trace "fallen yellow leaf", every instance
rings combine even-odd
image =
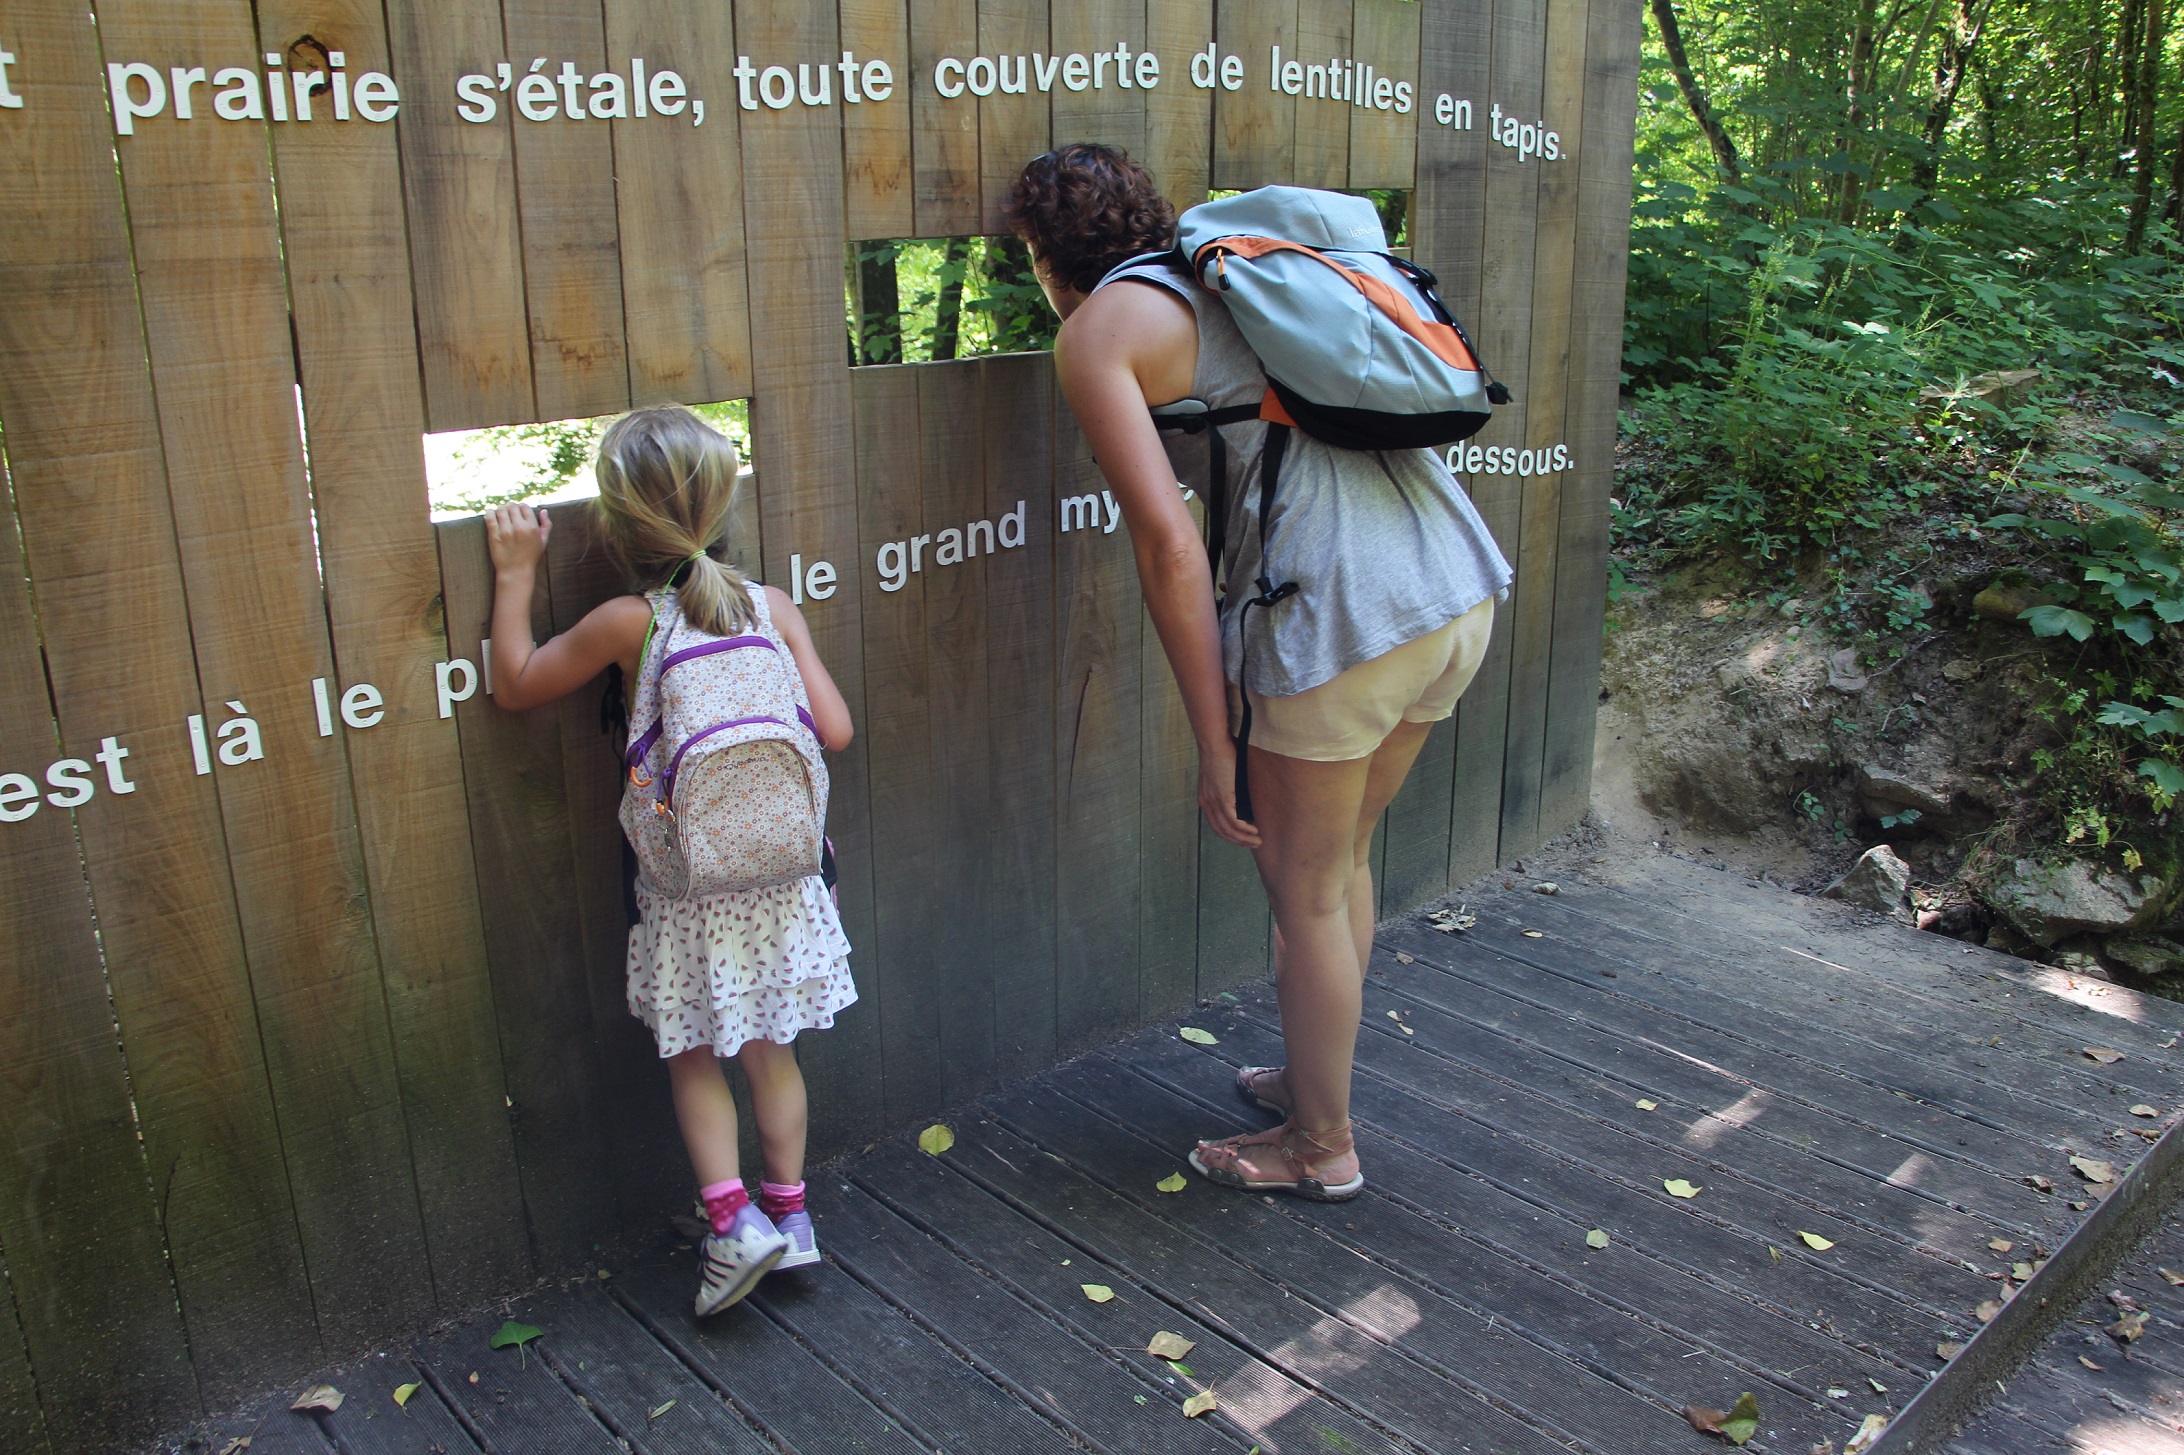
[[[398,1407],[404,1407],[415,1394],[420,1387],[420,1382],[410,1382],[398,1386],[393,1392],[393,1398]]]
[[[250,1448],[253,1437],[248,1435],[231,1438],[220,1450],[217,1455],[242,1455]]]
[[[2083,1048],[2083,1054],[2101,1064],[2112,1064],[2124,1059],[2124,1053],[2110,1048],[2094,1047]]]
[[[1865,1417],[1859,1429],[1844,1448],[1844,1455],[1864,1455],[1887,1429],[1888,1417],[1880,1414],[1872,1414]]]
[[[1179,1360],[1187,1357],[1196,1346],[1194,1341],[1168,1331],[1159,1331],[1153,1336],[1147,1347],[1147,1353],[1164,1360]]]
[[[1170,1174],[1156,1182],[1156,1189],[1163,1193],[1178,1193],[1184,1190],[1187,1185],[1187,1179],[1179,1172]]]
[[[1522,930],[1523,937],[1534,938],[1540,938],[1544,937],[1544,932],[1531,929]]]
[[[1399,964],[1408,965],[1415,963],[1415,956],[1408,953],[1398,951],[1395,956]]]
[[[2020,1261],[2012,1264],[2011,1277],[2018,1282],[2022,1283],[2030,1280],[2036,1270],[2032,1263]]]
[[[1686,1180],[1680,1178],[1665,1180],[1663,1184],[1665,1190],[1671,1195],[1681,1199],[1695,1198],[1702,1189]]]
[[[2115,1173],[2113,1165],[2104,1160],[2081,1156],[2072,1156],[2069,1164],[2087,1181],[2094,1184],[2106,1184],[2114,1181]]]
[[[1209,1046],[1218,1044],[1218,1038],[1203,1029],[1189,1026],[1179,1028],[1179,1037],[1194,1044]]]
[[[1975,1317],[1983,1324],[1990,1322],[2002,1311],[2003,1305],[2001,1300],[1989,1299],[1979,1304],[1974,1311]]]
[[[1944,1361],[1952,1360],[1962,1352],[1963,1344],[1955,1342],[1944,1342],[1936,1345],[1936,1357]]]
[[[1611,1238],[1603,1229],[1593,1229],[1587,1233],[1585,1240],[1587,1246],[1596,1250],[1607,1248],[1610,1244]]]
[[[344,1399],[342,1392],[329,1384],[318,1384],[304,1391],[291,1406],[293,1411],[335,1413],[341,1406]]]
[[[1808,1231],[1800,1231],[1798,1237],[1809,1247],[1816,1251],[1828,1251],[1836,1245],[1833,1241],[1822,1236]]]
[[[648,1412],[648,1423],[657,1420],[674,1408],[678,1401],[673,1398],[660,1405],[652,1408]]]
[[[2116,1323],[2107,1327],[2106,1332],[2120,1341],[2127,1343],[2134,1342],[2144,1334],[2147,1315],[2142,1311],[2134,1311],[2123,1314]]]
[[[1987,1246],[1992,1251],[1998,1254],[2007,1254],[2013,1250],[2014,1245],[2011,1241],[2000,1238],[1990,1239]]]
[[[2086,1368],[2100,1373],[2105,1367],[2080,1354],[2077,1360]]]
[[[2184,1274],[2179,1274],[2165,1267],[2158,1267],[2157,1271],[2164,1281],[2173,1286],[2184,1286]]]
[[[956,1138],[951,1128],[944,1124],[936,1123],[923,1130],[917,1138],[920,1149],[930,1155],[938,1156],[950,1150],[955,1144]]]
[[[2140,1103],[2129,1108],[2129,1114],[2144,1118],[2151,1118],[2158,1117],[2159,1113],[2158,1109],[2148,1104]]]
[[[1182,1411],[1186,1418],[1197,1418],[1217,1408],[1216,1395],[1210,1390],[1205,1390],[1191,1396],[1183,1402]]]
[[[1650,1112],[1657,1109],[1658,1103],[1652,1099],[1640,1098],[1635,1103],[1637,1109]]]
[[[1098,1284],[1086,1283],[1079,1286],[1087,1299],[1095,1303],[1103,1303],[1113,1300],[1115,1295],[1110,1287]]]

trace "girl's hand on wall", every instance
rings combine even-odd
[[[545,551],[552,530],[547,510],[520,504],[498,506],[484,516],[490,557],[497,573],[534,570]]]

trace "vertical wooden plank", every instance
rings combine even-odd
[[[754,360],[753,452],[760,483],[766,579],[785,585],[791,556],[831,562],[841,577],[832,597],[805,605],[815,644],[861,726],[865,703],[857,580],[864,568],[858,547],[852,415],[843,321],[843,155],[838,118],[831,109],[798,107],[744,115],[744,227],[751,275],[766,280],[751,299],[753,336],[766,342]],[[851,1008],[828,1034],[802,1037],[798,1049],[812,1093],[813,1159],[868,1141],[884,1117],[877,1012],[870,1006]],[[852,946],[868,950],[872,939],[872,855],[862,734],[857,743],[831,759],[832,795],[829,830],[837,850],[843,918]],[[824,57],[840,51],[837,20],[831,9],[740,0],[735,9],[739,50],[755,55]]]
[[[993,768],[992,805],[987,830],[995,984],[997,1073],[1006,1077],[1050,1065],[1056,1046],[1055,784],[1051,749],[1055,720],[1053,601],[1053,443],[1050,427],[1055,405],[1051,355],[1040,352],[979,361],[982,420],[984,515],[998,524],[1021,511],[1023,541],[987,561],[987,716]]]
[[[1024,165],[1051,145],[1049,97],[1036,86],[1031,56],[1050,52],[1048,0],[977,0],[978,54],[1006,60],[1012,85],[1023,71],[1021,93],[999,91],[979,101],[981,222],[978,229],[989,236],[1005,232],[1001,211],[1009,187]]]
[[[420,439],[423,423],[397,143],[392,126],[312,124],[273,131],[299,375],[312,453],[312,487],[336,672],[327,694],[336,706],[347,689],[369,683],[385,701],[384,719],[364,730],[338,726],[348,749],[389,1024],[416,1169],[434,1292],[441,1309],[462,1309],[520,1282],[530,1267],[519,1224],[506,1214],[519,1199],[454,725],[437,717],[431,683],[446,644]],[[298,71],[319,68],[339,50],[352,74],[391,69],[384,15],[376,0],[335,0],[329,5],[266,0],[258,7],[262,43]]]
[[[141,1146],[133,1128],[126,1070],[117,1042],[72,815],[41,803],[27,820],[8,823],[0,839],[0,1005],[0,1119],[10,1131],[0,1143],[0,1248],[6,1251],[9,1298],[0,1325],[0,1444],[43,1447],[46,1419],[71,1447],[119,1447],[196,1415],[199,1407]],[[6,771],[41,777],[47,763],[67,757],[54,721],[13,510],[0,515],[0,743],[6,744]],[[21,1362],[26,1350],[37,1371],[37,1392],[15,1387],[8,1365]]]
[[[1212,154],[1213,90],[1195,86],[1189,73],[1192,58],[1205,52],[1213,37],[1214,6],[1207,0],[1145,0],[1147,42],[1162,62],[1158,86],[1146,95],[1146,139],[1144,161],[1178,213],[1206,199]]]
[[[667,1080],[653,1036],[627,1007],[628,906],[623,835],[618,818],[623,782],[620,738],[605,730],[602,719],[605,673],[555,704],[570,839],[567,851],[580,935],[583,978],[599,1061],[599,1083],[604,1094],[598,1118],[610,1160],[620,1229],[651,1226],[686,1203],[690,1187],[687,1157],[676,1128]],[[557,634],[571,629],[595,606],[628,590],[606,555],[595,510],[587,503],[556,508],[547,574],[552,628]]]
[[[1541,116],[1564,137],[1561,160],[1538,159],[1538,216],[1534,253],[1526,448],[1532,452],[1534,473],[1522,479],[1521,553],[1511,632],[1512,653],[1503,788],[1501,855],[1506,860],[1528,852],[1540,839],[1539,801],[1555,602],[1563,475],[1551,466],[1552,448],[1564,441],[1570,356],[1572,277],[1580,156],[1573,156],[1583,116],[1588,0],[1549,0]],[[1551,458],[1545,467],[1537,463],[1543,452]]]
[[[967,90],[949,99],[936,90],[935,66],[944,56],[966,61],[965,42],[978,34],[977,0],[909,0],[910,86],[912,124],[913,226],[916,237],[968,236],[978,230],[980,213],[979,100]]]
[[[66,0],[33,0],[10,9],[25,106],[1,116],[0,179],[12,201],[0,254],[0,407],[16,509],[35,594],[49,606],[41,625],[63,749],[88,760],[108,735],[128,751],[129,796],[100,792],[75,812],[117,1019],[129,1059],[139,1130],[200,1386],[208,1403],[238,1398],[266,1379],[306,1371],[322,1359],[243,956],[216,796],[209,781],[191,774],[185,719],[202,708],[123,208],[115,179],[97,33]]]
[[[27,1455],[49,1455],[54,1449],[20,1325],[13,1304],[0,1304],[0,1435],[6,1438],[10,1450],[20,1449]],[[4,1257],[0,1255],[0,1277],[11,1273]]]
[[[1588,18],[1585,101],[1582,136],[1568,408],[1573,469],[1564,481],[1555,624],[1547,704],[1540,814],[1542,834],[1553,835],[1576,823],[1589,803],[1606,580],[1609,493],[1612,487],[1629,230],[1637,76],[1641,40],[1639,8],[1626,0],[1595,0]]]
[[[1290,153],[1294,140],[1296,102],[1278,89],[1278,75],[1269,75],[1273,52],[1277,46],[1285,60],[1295,55],[1299,0],[1216,0],[1216,35],[1222,57],[1235,56],[1244,63],[1242,87],[1232,91],[1221,85],[1214,94],[1212,184],[1215,189],[1246,189],[1290,180]]]
[[[1104,483],[1087,443],[1064,402],[1055,411],[1055,499],[1063,514],[1057,531],[1054,576],[1056,649],[1055,762],[1058,965],[1058,1042],[1064,1050],[1094,1043],[1131,1025],[1141,1004],[1139,924],[1142,867],[1138,854],[1141,754],[1140,601],[1126,539],[1119,526],[1109,535]]]
[[[1361,105],[1352,107],[1348,187],[1355,189],[1408,189],[1414,185],[1422,112],[1430,117],[1430,99],[1423,94],[1424,74],[1420,49],[1422,5],[1416,0],[1355,0],[1356,57],[1390,80],[1412,84],[1412,104],[1407,112]]]
[[[1372,59],[1353,45],[1352,0],[1297,0],[1295,59],[1307,68],[1304,94],[1294,101],[1294,141],[1287,180],[1299,185],[1332,188],[1348,186],[1352,119],[1360,114],[1354,101],[1335,100],[1337,62],[1344,58]],[[1325,81],[1311,72],[1313,65],[1322,68]],[[1284,62],[1293,58],[1289,47],[1283,47]]]
[[[741,209],[730,201],[742,192],[738,107],[722,86],[736,55],[730,24],[677,0],[604,0],[606,54],[617,69],[641,57],[649,75],[672,69],[707,96],[708,107],[701,127],[691,114],[611,121],[613,174],[630,403],[639,406],[668,402],[711,402],[745,396],[751,388],[750,337]],[[853,119],[868,108],[851,108]]]
[[[934,540],[913,557],[923,564],[911,587],[922,592],[929,755],[924,773],[936,798],[924,853],[934,888],[929,911],[938,913],[931,937],[938,959],[933,989],[946,995],[937,1044],[943,1106],[960,1104],[996,1085],[996,979],[1008,968],[995,957],[993,925],[1017,907],[995,898],[987,824],[995,806],[995,778],[988,717],[989,673],[983,637],[991,620],[985,581],[993,555],[984,553],[945,565],[944,532],[986,517],[979,384],[984,372],[975,360],[914,366],[919,424],[922,534]],[[981,538],[965,537],[967,548],[982,548]]]
[[[1537,209],[1538,163],[1509,148],[1489,144],[1485,183],[1486,215],[1478,321],[1472,333],[1489,368],[1506,379],[1528,378],[1533,245]],[[1481,668],[1459,708],[1455,805],[1452,829],[1452,877],[1460,882],[1506,861],[1499,839],[1512,655],[1513,597],[1497,613],[1492,641]],[[1492,39],[1491,93],[1503,110],[1526,116],[1539,114],[1544,52],[1544,0],[1497,0]],[[1481,514],[1512,565],[1520,565],[1520,481],[1510,473],[1479,473],[1468,481]],[[1514,405],[1502,407],[1478,437],[1481,447],[1521,448],[1526,438],[1528,403],[1521,395]]]
[[[867,995],[876,1004],[886,1075],[886,1118],[891,1125],[945,1106],[940,1049],[943,1023],[952,1012],[952,988],[960,968],[942,958],[938,941],[944,921],[961,912],[960,900],[942,903],[943,881],[934,864],[947,850],[938,842],[945,811],[934,777],[927,619],[927,577],[908,575],[907,543],[932,529],[924,522],[918,374],[925,366],[896,365],[859,369],[853,376],[857,445],[859,550],[867,711],[861,727],[866,740],[871,830],[875,844],[918,846],[915,852],[882,852],[872,862],[875,932],[865,962]],[[893,590],[877,571],[861,569],[889,544],[904,553]]]
[[[602,1130],[605,1099],[599,1067],[576,882],[558,709],[552,705],[514,714],[496,705],[482,688],[455,708],[507,1091],[532,1257],[542,1272],[561,1272],[587,1263],[593,1241],[614,1226],[616,1206],[608,1144]],[[450,658],[482,664],[495,587],[481,520],[474,517],[437,526]],[[543,640],[551,630],[549,582],[541,572],[532,612],[534,639]]]
[[[846,221],[850,239],[875,239],[911,236],[914,228],[913,200],[911,75],[893,75],[891,95],[884,101],[847,102],[842,116]],[[885,61],[892,73],[910,57],[907,0],[839,0],[841,44],[861,64],[875,58]]]
[[[1051,94],[1054,136],[1060,142],[1096,141],[1119,147],[1136,157],[1144,156],[1146,139],[1145,118],[1147,92],[1135,85],[1134,60],[1145,44],[1145,0],[1066,0],[1054,7],[1050,24],[1054,51],[1064,62]],[[1084,55],[1090,69],[1090,78],[1077,88],[1070,85],[1072,55]],[[1119,63],[1118,47],[1127,47],[1130,69]]]
[[[386,0],[396,74],[408,98],[398,126],[428,428],[439,432],[535,418],[509,94],[494,92],[494,116],[483,124],[465,121],[449,101],[460,75],[493,73],[507,56],[497,0]]]
[[[1467,328],[1478,319],[1482,293],[1487,131],[1483,124],[1461,127],[1437,121],[1437,99],[1448,95],[1452,118],[1483,120],[1487,109],[1491,5],[1463,0],[1422,0],[1416,189],[1410,214],[1413,255],[1439,275],[1443,297]],[[1457,790],[1456,755],[1464,709],[1460,704],[1456,717],[1435,728],[1387,814],[1389,848],[1382,898],[1390,907],[1421,903],[1454,882],[1465,882],[1492,865],[1492,846],[1468,840],[1451,859],[1451,830]],[[1458,100],[1470,107],[1469,116],[1456,110]]]
[[[251,980],[320,1327],[331,1349],[357,1348],[407,1330],[433,1306],[417,1189],[394,1061],[344,739],[317,736],[308,683],[333,671],[298,424],[288,301],[263,129],[161,119],[140,127],[119,146],[149,356],[209,733],[248,716],[264,740],[264,760],[213,769]],[[112,54],[234,55],[258,50],[251,6],[242,0],[178,8],[159,0],[110,0],[99,9],[100,36]]]
[[[510,105],[536,418],[547,420],[595,416],[627,408],[629,391],[616,217],[616,160],[609,123],[590,117],[583,86],[576,87],[575,118],[560,76],[568,66],[587,79],[606,68],[604,24],[600,0],[502,0],[507,56],[520,79],[504,100]],[[655,116],[648,121],[657,129],[683,130],[681,122]],[[550,82],[541,96],[533,76]]]

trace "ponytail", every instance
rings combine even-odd
[[[608,553],[640,592],[674,587],[683,616],[695,629],[725,637],[753,628],[757,620],[750,582],[739,570],[709,554],[726,534],[740,480],[734,444],[686,408],[660,407],[633,411],[610,426],[600,442],[597,470],[601,516]]]

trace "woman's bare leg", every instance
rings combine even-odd
[[[678,1122],[698,1184],[702,1187],[739,1179],[738,1126],[733,1096],[717,1057],[708,1045],[667,1058],[672,1094]]]
[[[808,1123],[807,1093],[793,1047],[756,1038],[740,1047],[737,1058],[749,1082],[765,1180],[789,1187],[802,1182]]]

